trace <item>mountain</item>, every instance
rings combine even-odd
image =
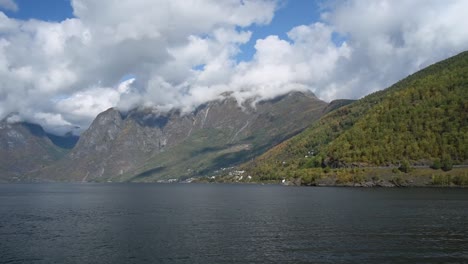
[[[21,180],[25,173],[38,170],[49,165],[63,157],[67,152],[67,150],[53,143],[48,134],[43,130],[41,126],[24,122],[10,123],[5,119],[0,122],[0,182],[4,181]],[[65,141],[69,139],[57,136],[54,136],[54,140]]]
[[[345,99],[339,99],[331,101],[323,111],[324,115],[325,114],[329,113],[337,109],[352,103],[356,101],[357,100]]]
[[[112,108],[98,115],[91,125],[81,136],[77,144],[66,157],[53,166],[28,175],[29,179],[42,179],[84,181],[155,181],[160,179],[183,178],[204,175],[250,160],[264,151],[301,131],[320,117],[328,104],[316,98],[311,92],[292,92],[272,100],[255,103],[251,100],[240,106],[234,98],[227,96],[222,100],[210,102],[200,106],[193,113],[182,113],[178,111],[160,112],[152,108],[132,110],[126,114]]]
[[[430,66],[402,80],[385,90],[374,93],[360,100],[330,112],[303,132],[271,149],[245,167],[251,174],[260,177],[267,175],[271,179],[280,179],[284,177],[294,177],[318,172],[314,168],[328,167],[332,168],[386,166],[398,166],[403,163],[426,166],[443,161],[458,164],[467,164],[468,156],[468,51]]]

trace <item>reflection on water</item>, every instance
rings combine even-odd
[[[304,188],[252,185],[142,184],[20,184],[16,185],[0,185],[0,263],[220,263],[247,263],[252,262],[295,263],[302,262],[325,263],[348,262],[418,262],[429,263],[452,262],[468,262],[468,189],[369,189],[347,188]]]

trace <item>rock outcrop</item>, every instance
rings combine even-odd
[[[268,101],[259,102],[255,104],[251,101],[239,105],[236,100],[228,96],[222,100],[210,102],[200,106],[191,113],[182,113],[177,110],[161,112],[155,109],[136,109],[124,114],[113,108],[98,115],[92,124],[82,135],[76,146],[69,155],[52,168],[47,168],[34,177],[49,178],[56,180],[90,181],[154,181],[164,178],[182,178],[202,175],[249,160],[272,146],[301,131],[321,116],[327,104],[315,97],[312,93],[294,92]]]

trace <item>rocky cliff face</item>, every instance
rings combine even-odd
[[[22,180],[25,173],[38,170],[49,165],[60,158],[65,154],[64,150],[53,144],[53,143],[41,127],[37,125],[22,122],[13,124],[4,120],[0,122],[0,181],[9,181]]]
[[[43,178],[52,177],[61,180],[88,181],[153,181],[163,178],[173,178],[197,176],[212,172],[252,158],[273,145],[290,136],[296,134],[321,116],[327,104],[319,100],[311,93],[294,92],[272,100],[258,103],[254,105],[248,102],[240,106],[233,98],[227,97],[223,100],[206,103],[191,113],[181,113],[177,111],[162,113],[154,109],[137,109],[124,114],[115,109],[110,109],[98,115],[88,130],[83,133],[76,146],[69,155],[55,166],[42,171],[37,177]]]

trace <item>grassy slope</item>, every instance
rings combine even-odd
[[[356,162],[360,165],[377,166],[396,164],[403,160],[408,160],[412,163],[429,164],[435,159],[450,159],[457,163],[467,162],[468,156],[468,51],[433,65],[406,78],[387,89],[370,95],[352,104],[331,112],[302,133],[280,144],[246,166],[252,175],[273,178],[292,177],[308,172],[316,171],[315,167],[329,166],[334,167],[344,167]]]

